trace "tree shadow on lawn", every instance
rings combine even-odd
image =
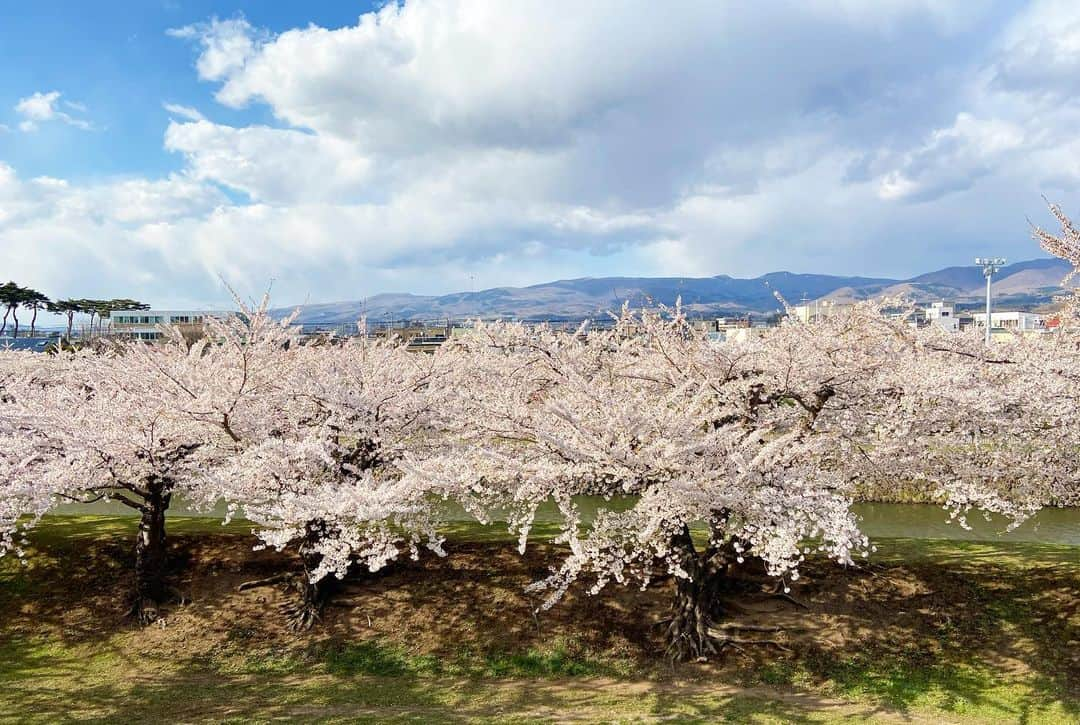
[[[1076,567],[1034,564],[1019,570],[1015,562],[998,565],[990,559],[956,556],[944,564],[929,559],[844,570],[826,562],[809,562],[796,594],[809,603],[809,611],[787,606],[750,615],[761,623],[778,622],[790,628],[792,655],[758,649],[749,664],[735,654],[711,665],[681,665],[673,674],[705,682],[735,682],[821,689],[849,698],[869,699],[903,711],[930,706],[957,714],[975,709],[1023,719],[1060,701],[1063,712],[1078,715],[1076,649],[1068,645],[1080,636],[1075,606],[1080,579]],[[390,674],[409,676],[447,673],[446,663],[466,648],[490,659],[511,651],[526,660],[508,668],[490,665],[470,669],[470,676],[600,676],[655,679],[671,675],[654,622],[664,614],[670,592],[664,583],[645,593],[613,586],[597,597],[588,597],[578,588],[534,621],[531,614],[540,599],[525,596],[523,586],[547,574],[552,552],[518,556],[472,542],[452,545],[449,560],[426,559],[405,565],[374,584],[358,584],[349,611],[323,625],[342,645],[343,674]],[[393,622],[393,629],[376,627],[379,647],[354,641],[360,619]],[[397,642],[408,651],[425,652],[427,659],[387,653],[384,642]],[[553,642],[570,642],[564,663],[543,645]]]
[[[958,714],[975,708],[1024,721],[1058,699],[1065,715],[1077,717],[1080,568],[1040,557],[992,556],[994,548],[956,543],[929,547],[931,556],[883,556],[878,564],[845,570],[826,562],[809,561],[794,592],[810,609],[774,604],[751,613],[750,620],[784,624],[793,653],[751,649],[749,659],[733,653],[710,664],[671,665],[664,660],[656,622],[667,610],[670,582],[661,582],[646,592],[614,586],[591,598],[579,586],[551,610],[532,617],[541,597],[525,594],[523,586],[545,575],[558,552],[537,544],[522,558],[504,541],[450,541],[447,560],[425,555],[417,562],[405,561],[377,577],[352,578],[312,633],[289,635],[276,608],[286,595],[276,590],[236,593],[238,581],[270,575],[294,564],[289,555],[251,551],[251,537],[172,534],[178,584],[195,594],[194,604],[167,612],[168,626],[146,634],[122,620],[131,549],[128,537],[89,538],[44,532],[26,568],[0,560],[0,614],[0,659],[0,683],[8,681],[23,713],[49,713],[42,721],[63,720],[74,699],[89,698],[84,715],[135,719],[178,706],[186,718],[229,717],[246,711],[303,718],[302,707],[322,707],[331,718],[342,709],[384,708],[382,722],[400,707],[485,717],[543,710],[542,688],[520,682],[568,680],[557,700],[567,707],[621,707],[611,687],[596,689],[594,678],[620,681],[624,694],[639,686],[637,707],[658,717],[718,718],[726,713],[763,714],[794,722],[826,701],[806,689],[872,702],[903,712],[927,706]],[[220,653],[246,657],[239,672],[223,671]],[[749,698],[723,692],[732,684],[773,693]],[[700,688],[691,698],[677,690],[674,677]],[[782,699],[796,687],[807,702]]]
[[[661,590],[640,592],[614,587],[602,596],[591,597],[579,589],[569,592],[565,599],[550,610],[540,611],[545,594],[525,592],[526,586],[548,574],[553,560],[550,548],[532,545],[522,557],[507,544],[496,545],[475,542],[452,542],[447,545],[448,558],[425,556],[418,561],[405,561],[376,581],[347,581],[338,603],[348,605],[327,617],[322,629],[340,641],[352,641],[358,631],[407,644],[410,651],[423,651],[448,662],[465,656],[476,659],[514,655],[533,660],[537,651],[548,654],[553,643],[560,645],[571,659],[587,663],[587,674],[629,674],[629,670],[640,670],[643,675],[652,663],[651,650],[663,645],[653,624],[667,606],[668,592]],[[615,660],[620,668],[602,666]],[[568,672],[556,671],[547,674],[563,675]]]
[[[811,561],[800,587],[802,596],[822,620],[819,635],[803,641],[796,658],[779,659],[759,669],[763,681],[782,685],[808,679],[842,695],[873,697],[902,711],[933,696],[935,706],[946,711],[960,711],[973,706],[994,708],[1022,720],[1058,701],[1064,713],[1080,717],[1080,617],[1077,610],[1080,566],[1039,562],[1020,567],[1016,556],[989,557],[985,545],[971,545],[980,551],[976,557],[953,551],[946,557],[878,563],[846,573],[836,582],[830,582],[828,565]],[[947,549],[964,548],[969,545],[951,541]],[[1049,553],[1060,554],[1060,547],[1047,547]]]
[[[238,675],[205,672],[201,659],[179,662],[176,674],[155,676],[143,674],[103,681],[81,668],[58,667],[24,656],[19,670],[36,675],[6,683],[0,696],[0,723],[224,722],[277,721],[418,722],[590,722],[629,719],[677,720],[681,722],[745,722],[758,714],[793,723],[819,722],[823,713],[832,721],[863,722],[880,716],[889,721],[902,721],[896,714],[873,706],[853,705],[806,694],[787,695],[761,690],[748,691],[660,682],[624,683],[608,679],[582,678],[552,680],[477,680],[412,676]],[[58,686],[67,696],[57,698]]]
[[[454,690],[436,681],[390,679],[327,683],[320,692],[295,687],[279,678],[245,679],[229,676],[209,682],[188,679],[135,683],[123,688],[114,683],[80,686],[76,703],[60,703],[47,692],[22,691],[19,710],[0,715],[0,722],[41,723],[73,722],[90,723],[132,722],[220,722],[341,720],[383,722],[408,721],[471,721],[490,719],[505,722],[513,716],[536,719],[553,711],[551,697],[538,697],[527,688],[520,688],[515,695],[491,699],[474,689]],[[589,698],[567,698],[558,704],[572,712],[581,710]]]

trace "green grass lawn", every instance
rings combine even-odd
[[[8,557],[0,560],[0,723],[103,722],[265,722],[291,720],[326,722],[509,722],[666,720],[712,722],[1080,722],[1077,681],[1080,628],[1076,594],[1080,592],[1080,547],[901,539],[880,540],[872,568],[855,583],[874,593],[874,578],[910,576],[918,580],[911,607],[927,607],[934,625],[908,642],[861,631],[855,645],[830,650],[808,645],[789,658],[766,651],[719,666],[671,666],[658,657],[653,663],[625,650],[592,648],[572,631],[520,645],[481,646],[472,620],[461,619],[460,634],[433,653],[389,632],[355,639],[336,630],[289,637],[266,634],[260,623],[228,618],[210,594],[204,595],[198,617],[143,631],[119,620],[107,627],[92,607],[72,596],[69,610],[49,609],[39,628],[27,609],[57,586],[67,561],[105,568],[105,578],[78,590],[94,596],[94,583],[125,574],[111,550],[81,559],[103,540],[122,553],[135,529],[131,516],[48,517],[32,535],[30,555],[25,566]],[[168,526],[172,538],[248,533],[247,523],[176,517]],[[500,528],[456,523],[446,531],[451,542],[511,545]],[[212,646],[184,650],[185,626],[208,626],[226,620]],[[856,613],[843,621],[859,623],[858,586],[844,591]],[[889,617],[868,613],[867,628],[889,626]],[[541,526],[533,535],[539,540],[552,532]],[[410,593],[389,588],[387,596]],[[393,606],[411,606],[399,597]]]

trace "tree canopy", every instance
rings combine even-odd
[[[0,551],[19,550],[21,534],[60,502],[113,499],[135,510],[140,518],[134,570],[133,612],[150,621],[169,594],[165,518],[175,495],[205,507],[219,502],[251,522],[259,545],[297,551],[301,597],[286,613],[296,628],[315,623],[333,582],[350,571],[373,572],[402,555],[419,556],[423,548],[444,556],[441,528],[449,501],[484,523],[506,521],[524,551],[539,509],[552,501],[561,514],[555,539],[564,552],[550,572],[531,584],[554,607],[572,586],[600,595],[608,586],[676,582],[666,640],[674,658],[703,657],[727,647],[774,643],[767,626],[741,627],[732,597],[751,582],[783,597],[811,553],[850,566],[875,552],[851,505],[886,492],[941,504],[961,527],[973,511],[1000,513],[1016,524],[1045,506],[1080,504],[1074,412],[1080,368],[1076,315],[1052,333],[986,345],[976,332],[953,333],[909,325],[902,300],[867,301],[809,323],[794,319],[738,340],[717,343],[696,331],[679,308],[621,309],[610,326],[567,330],[509,322],[479,323],[432,354],[414,353],[399,339],[304,340],[292,318],[273,319],[266,301],[206,322],[206,336],[194,342],[174,327],[155,345],[121,339],[45,357],[0,350]],[[99,317],[140,304],[131,300],[36,300],[69,317],[83,309]],[[1080,266],[1080,245],[1071,223],[1061,213],[1063,236],[1035,230],[1044,247]],[[28,298],[9,282],[0,299],[12,311]],[[583,513],[583,496],[600,502],[590,520]]]

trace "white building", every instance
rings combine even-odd
[[[162,334],[157,328],[161,325],[175,325],[186,331],[189,330],[194,333],[201,333],[204,319],[208,317],[222,317],[234,313],[229,312],[196,310],[116,310],[110,316],[112,334],[144,340],[152,340],[161,338]]]
[[[762,337],[767,334],[770,328],[763,326],[744,326],[727,328],[719,333],[724,335],[724,340],[734,342],[745,342],[753,339]]]
[[[851,308],[853,305],[846,303],[838,303],[831,300],[817,300],[815,301],[802,303],[791,308],[791,315],[804,323],[819,321],[825,318]]]
[[[1023,332],[1042,331],[1046,329],[1044,317],[1034,313],[1018,311],[991,312],[991,328]],[[986,313],[976,313],[971,315],[974,326],[981,328],[986,325]]]
[[[953,305],[943,301],[931,303],[930,307],[924,309],[925,318],[929,324],[936,325],[950,332],[956,332],[960,330],[959,319],[956,315],[955,309]]]

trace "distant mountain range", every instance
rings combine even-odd
[[[977,306],[985,296],[985,283],[980,267],[950,267],[906,280],[776,272],[747,280],[723,275],[706,278],[678,277],[612,277],[565,280],[524,287],[506,287],[436,296],[405,294],[378,294],[365,300],[303,305],[298,322],[309,324],[349,323],[365,315],[373,323],[404,319],[423,320],[490,318],[534,320],[560,320],[590,318],[617,308],[626,300],[636,307],[645,304],[673,304],[678,296],[691,312],[710,315],[770,314],[780,306],[773,293],[778,291],[791,305],[806,300],[826,299],[847,302],[885,295],[902,295],[924,303],[943,299],[965,306]],[[1071,267],[1060,259],[1032,259],[1009,265],[993,278],[995,304],[1008,309],[1035,309],[1050,304],[1054,294],[1061,292],[1060,281]]]

